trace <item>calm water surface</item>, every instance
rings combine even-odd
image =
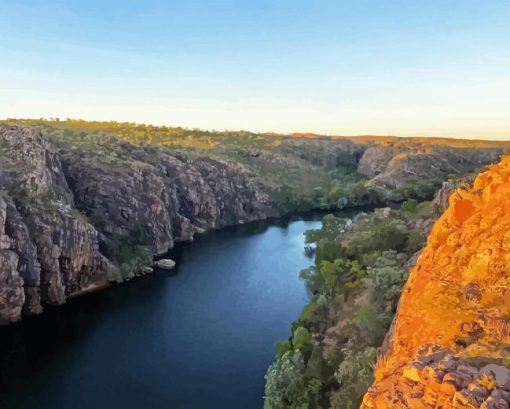
[[[5,409],[101,408],[230,409],[259,409],[263,406],[264,375],[274,356],[273,346],[274,340],[287,338],[291,321],[298,317],[308,298],[303,284],[298,278],[298,272],[313,262],[303,254],[304,230],[320,227],[320,221],[287,221],[276,224],[261,223],[227,229],[202,236],[195,243],[183,246],[172,254],[179,262],[177,272],[170,274],[159,272],[110,289],[73,300],[61,308],[47,308],[43,316],[33,317],[13,326],[0,328],[0,408]]]

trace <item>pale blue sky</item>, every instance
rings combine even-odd
[[[231,1],[92,0],[72,1],[0,0],[0,117],[51,117],[130,121],[203,128],[290,132],[296,131],[335,134],[359,134],[436,135],[510,139],[510,0],[383,0],[319,1],[285,0]]]

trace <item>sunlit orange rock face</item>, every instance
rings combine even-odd
[[[510,156],[505,156],[501,162],[478,176],[470,190],[458,190],[450,196],[448,209],[434,225],[426,246],[410,276],[402,294],[388,349],[378,362],[375,369],[375,383],[365,396],[362,408],[470,408],[505,409],[510,407]]]

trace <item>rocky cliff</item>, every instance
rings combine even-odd
[[[510,274],[508,267],[510,259],[510,157],[505,157],[502,161],[477,177],[472,188],[457,189],[450,197],[448,208],[434,225],[425,248],[411,272],[402,294],[387,351],[379,359],[375,369],[375,383],[365,396],[362,408],[510,408],[510,353],[508,347],[510,340],[510,306],[509,302]]]
[[[370,177],[372,185],[388,189],[399,189],[409,184],[425,180],[441,179],[450,174],[463,175],[474,170],[479,166],[497,161],[502,152],[501,148],[494,147],[486,149],[472,148],[467,147],[457,148],[408,142],[407,144],[372,146],[366,149],[358,165],[358,171]]]
[[[115,151],[84,152],[72,147],[57,152],[44,135],[33,127],[0,126],[0,324],[15,321],[22,315],[42,312],[42,304],[61,304],[71,295],[116,281],[131,277],[155,256],[164,254],[178,241],[190,241],[195,233],[227,225],[262,219],[275,214],[268,195],[249,177],[242,167],[206,158],[190,159],[168,155],[156,148],[142,147],[119,142]]]

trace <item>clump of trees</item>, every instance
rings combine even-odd
[[[342,209],[378,205],[384,203],[384,193],[380,190],[373,187],[367,186],[363,180],[350,180],[347,182],[336,181],[332,186],[320,187],[315,189],[316,200],[320,208],[327,209],[334,209],[332,208]]]
[[[403,265],[416,250],[416,232],[407,228],[406,220],[401,212],[385,218],[378,218],[371,214],[357,219],[352,224],[346,219],[328,215],[324,218],[322,228],[306,232],[306,241],[316,245],[315,264],[301,272],[300,276],[311,294],[311,298],[298,320],[292,323],[290,338],[275,344],[276,353],[275,362],[266,373],[265,409],[304,409],[323,408],[346,409],[359,407],[362,397],[372,382],[373,365],[376,358],[376,348],[380,346],[391,323],[403,285],[408,277]]]
[[[427,179],[429,180],[414,181],[401,188],[396,190],[396,193],[400,194],[405,199],[416,199],[418,202],[431,200],[434,196],[437,191],[442,185],[443,179]]]
[[[138,224],[134,224],[128,232],[124,234],[115,234],[108,242],[108,253],[109,257],[117,262],[121,268],[110,271],[109,278],[112,281],[120,282],[134,277],[142,271],[144,267],[150,266],[151,262],[151,254],[146,244],[145,236],[142,227]]]

